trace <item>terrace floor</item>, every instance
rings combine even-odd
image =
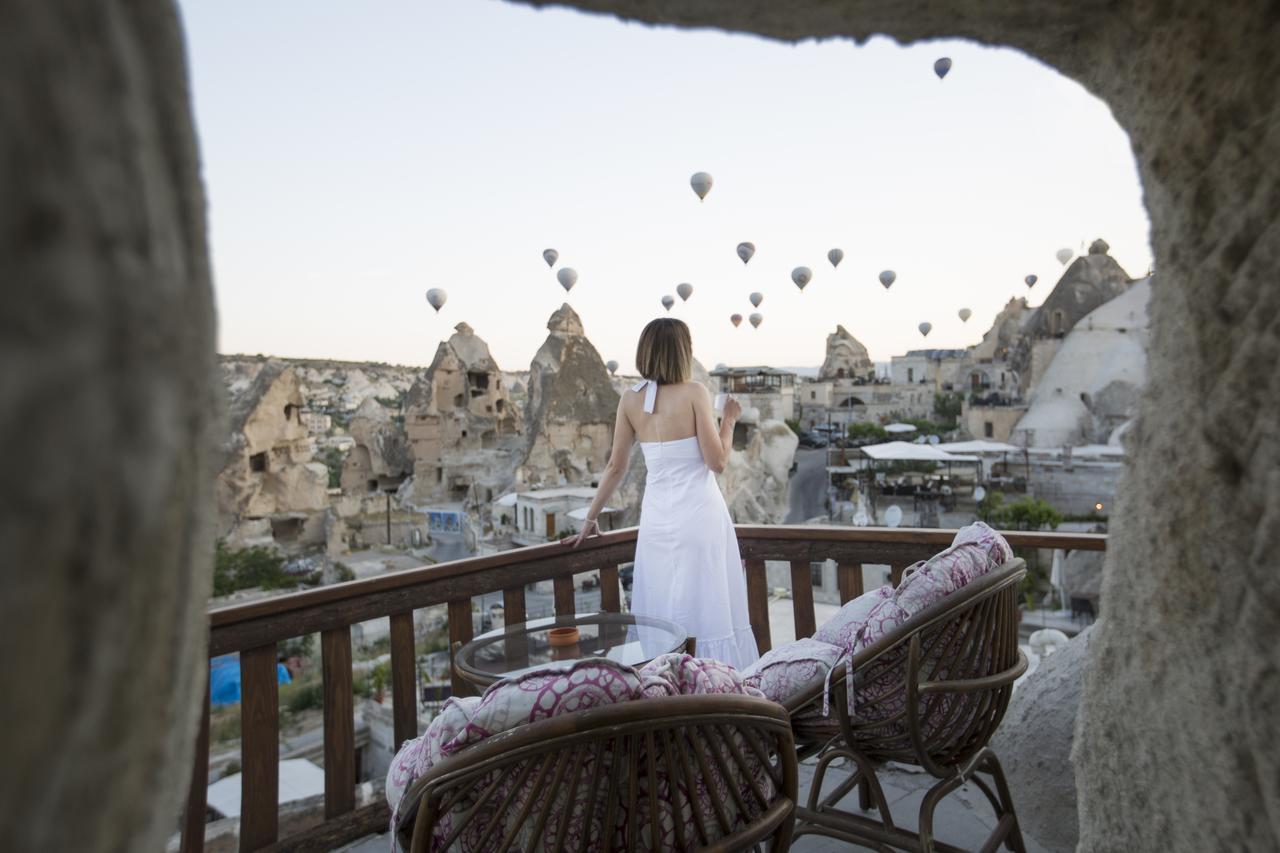
[[[994,827],[994,815],[984,796],[974,786],[966,786],[942,801],[935,812],[935,834],[938,839],[966,849],[979,849]],[[937,780],[925,772],[892,764],[881,772],[880,778],[896,825],[908,828],[916,828],[920,804],[926,792]],[[790,849],[796,853],[834,853],[840,851],[871,849],[854,846],[834,839],[817,836],[805,836],[794,842]],[[346,853],[386,853],[390,850],[388,837],[384,834],[367,837],[340,849]],[[801,800],[806,799],[816,762],[812,759],[800,765],[799,786]],[[1046,849],[1024,831],[1023,835],[1028,853],[1050,853]],[[825,789],[830,791],[844,776],[840,772],[829,772]],[[843,800],[841,806],[847,809],[856,807],[856,790]],[[1015,807],[1018,793],[1013,791]]]

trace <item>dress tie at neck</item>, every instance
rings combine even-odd
[[[658,383],[652,380],[644,379],[633,386],[632,390],[638,392],[642,389],[646,389],[644,403],[643,412],[651,414],[655,412],[656,396],[658,388]]]

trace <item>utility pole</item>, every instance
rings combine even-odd
[[[387,544],[391,545],[391,494],[388,490],[385,494],[386,496],[386,536]]]

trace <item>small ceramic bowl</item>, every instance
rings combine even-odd
[[[554,647],[574,645],[579,642],[579,629],[575,627],[557,627],[549,630],[548,635],[548,641],[550,645]]]

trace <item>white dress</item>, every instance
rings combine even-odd
[[[745,576],[732,520],[714,475],[704,462],[696,436],[670,442],[640,442],[648,469],[636,547],[631,606],[632,613],[675,621],[696,639],[696,656],[721,661],[742,669],[759,658],[748,615]],[[646,380],[634,386],[633,391],[646,390],[645,411],[653,413],[658,383]]]

